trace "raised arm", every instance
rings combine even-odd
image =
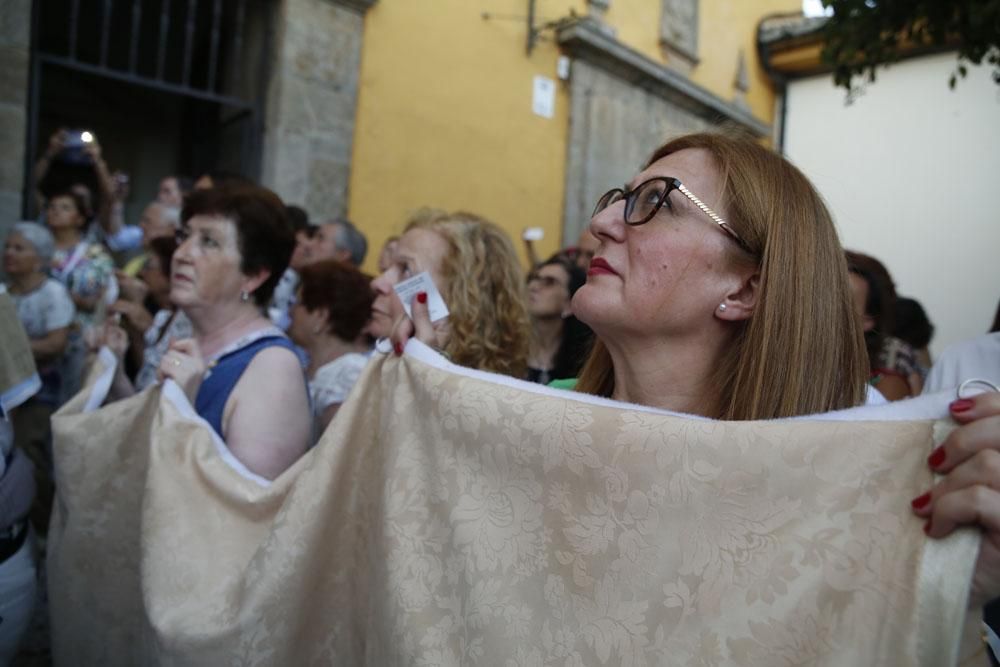
[[[251,471],[268,479],[276,478],[306,452],[311,440],[312,422],[305,380],[297,357],[288,348],[270,347],[256,355],[237,384],[226,406],[223,427],[227,448]]]

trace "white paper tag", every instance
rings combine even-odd
[[[395,285],[394,288],[408,316],[412,319],[411,304],[417,293],[426,292],[428,296],[429,317],[433,323],[449,315],[449,311],[441,295],[428,272],[425,271]]]
[[[550,119],[554,117],[555,94],[556,86],[554,81],[548,78],[541,76],[534,76],[533,81],[532,110],[535,115]]]

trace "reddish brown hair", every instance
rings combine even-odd
[[[299,273],[301,281],[300,303],[310,312],[324,307],[328,313],[328,331],[342,340],[351,342],[357,339],[369,317],[374,294],[370,287],[371,278],[352,266],[337,260],[330,259],[308,264]]]

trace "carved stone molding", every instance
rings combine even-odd
[[[698,63],[698,0],[662,0],[662,8],[660,30],[660,39],[661,43],[669,55],[682,58],[687,61],[686,65],[690,67]]]
[[[753,134],[762,137],[771,136],[770,125],[759,120],[749,111],[721,98],[675,71],[656,62],[623,44],[605,33],[591,21],[585,19],[565,26],[557,32],[557,41],[563,51],[572,57],[590,62],[635,85],[640,86],[701,118],[714,122],[722,120],[735,122]]]
[[[356,11],[363,14],[368,10],[375,5],[378,0],[329,0],[334,4]]]

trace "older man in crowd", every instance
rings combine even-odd
[[[367,239],[350,221],[340,218],[312,227],[307,226],[303,228],[297,223],[299,207],[289,206],[289,216],[296,229],[298,242],[289,266],[275,290],[268,314],[273,323],[286,330],[290,322],[289,312],[291,303],[298,285],[298,269],[307,264],[327,259],[336,259],[360,268],[367,251]]]
[[[330,258],[349,263],[359,268],[363,262],[367,251],[367,239],[349,220],[339,218],[320,225],[313,239],[312,248],[312,262]]]
[[[143,252],[126,263],[122,273],[129,277],[136,277],[148,258],[148,250],[149,242],[155,238],[175,236],[180,223],[180,209],[155,201],[147,205],[143,212],[138,226],[141,231],[140,241]]]

